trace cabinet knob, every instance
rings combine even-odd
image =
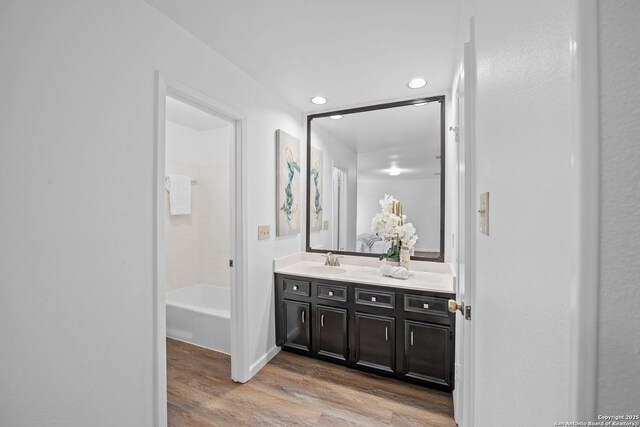
[[[293,290],[298,290],[298,285],[294,285],[293,288]]]
[[[425,303],[423,305],[424,310],[425,309],[429,309],[429,304]]]
[[[334,294],[334,292],[333,291],[329,291],[328,294],[329,296],[333,296]]]
[[[374,296],[372,296],[371,299],[372,302],[376,302],[377,300],[378,299]]]

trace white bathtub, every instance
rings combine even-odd
[[[227,354],[230,354],[230,288],[201,284],[194,285],[172,291],[166,293],[166,328],[168,337]]]

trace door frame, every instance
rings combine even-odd
[[[230,184],[231,188],[230,211],[231,237],[230,256],[233,261],[233,267],[230,272],[231,317],[230,321],[231,337],[231,380],[238,382],[246,382],[250,377],[250,368],[246,351],[248,347],[248,298],[246,298],[247,258],[248,243],[245,227],[247,223],[246,202],[246,133],[247,122],[245,114],[181,82],[158,71],[156,75],[156,121],[153,226],[154,242],[153,319],[155,332],[153,337],[154,417],[155,425],[167,425],[166,323],[165,303],[165,238],[164,234],[165,150],[166,98],[169,95],[204,111],[225,119],[231,123],[233,139],[230,162]]]
[[[597,403],[598,331],[598,318],[600,247],[599,211],[600,207],[600,164],[598,30],[598,0],[574,0],[573,10],[574,20],[570,49],[573,77],[573,101],[574,107],[572,161],[573,169],[574,195],[572,215],[576,220],[571,231],[574,246],[570,306],[570,327],[569,418],[577,420],[595,420]]]
[[[463,427],[474,425],[475,392],[475,330],[476,324],[474,320],[476,309],[475,293],[476,279],[477,192],[476,185],[476,123],[475,119],[476,107],[476,72],[475,19],[470,18],[469,41],[464,44],[464,63],[468,64],[464,69],[464,92],[465,100],[464,107],[465,181],[464,187],[465,211],[463,229],[469,232],[465,234],[465,292],[464,311],[469,305],[472,309],[471,321],[466,321],[465,316],[461,316],[465,326],[464,330],[463,343],[465,350],[463,357],[463,376],[462,380],[464,384],[463,395]]]
[[[348,186],[347,183],[347,172],[341,167],[334,162],[333,164],[332,181],[332,185],[335,191],[335,174],[337,169],[341,175],[338,195],[333,197],[332,217],[333,224],[337,224],[335,232],[336,239],[334,247],[338,248],[338,250],[346,250],[346,238],[341,239],[341,236],[347,236],[344,231],[347,227],[347,221],[346,206]],[[345,245],[341,247],[341,242],[345,240]],[[337,211],[337,218],[333,216]]]
[[[476,78],[475,37],[475,23],[472,16],[469,20],[469,41],[463,44],[463,57],[461,70],[457,80],[456,92],[452,92],[452,104],[463,109],[462,123],[458,122],[456,131],[460,138],[456,137],[458,152],[457,158],[458,168],[458,202],[457,258],[456,262],[457,284],[456,298],[458,303],[463,305],[463,311],[468,307],[472,307],[472,317],[469,321],[461,313],[456,324],[456,330],[462,331],[462,339],[457,340],[456,354],[463,353],[455,359],[462,364],[456,364],[454,399],[454,416],[461,427],[473,426],[474,422],[474,410],[475,388],[474,376],[475,364],[475,324],[473,317],[476,307],[475,301],[476,255],[476,197],[475,110]],[[457,99],[461,90],[465,100],[461,106]],[[463,286],[464,296],[460,291]]]

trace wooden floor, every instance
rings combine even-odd
[[[451,394],[393,380],[282,351],[251,380],[244,385],[230,381],[230,356],[169,339],[167,343],[168,385],[168,417],[170,426],[414,426],[454,426]]]

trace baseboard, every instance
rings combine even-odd
[[[249,380],[256,374],[274,357],[280,352],[280,347],[276,346],[272,348],[264,354],[249,367]]]

